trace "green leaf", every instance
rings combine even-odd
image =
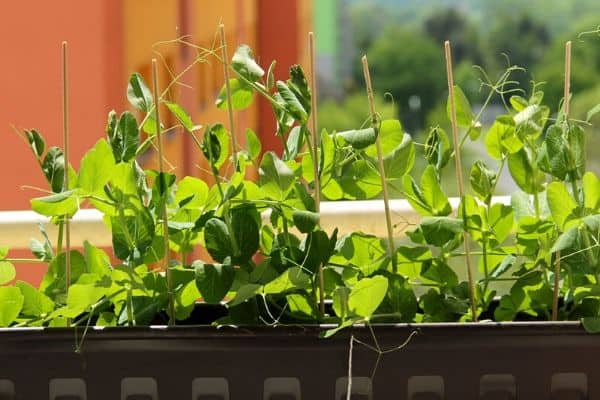
[[[18,287],[0,287],[0,327],[8,327],[12,323],[13,323],[19,314],[23,306],[24,301],[24,297]]]
[[[229,134],[222,124],[217,124],[206,127],[204,138],[201,146],[203,154],[209,162],[211,164],[218,169],[225,163],[229,155]]]
[[[89,241],[85,240],[84,243],[84,256],[86,268],[87,272],[97,275],[100,277],[105,276],[110,276],[112,267],[111,266],[110,258],[106,252],[92,245]]]
[[[25,316],[32,317],[40,317],[53,311],[55,306],[53,301],[47,296],[31,285],[29,283],[21,281],[17,281],[15,286],[19,288],[24,299],[23,305],[21,313]]]
[[[196,127],[188,113],[178,104],[170,102],[165,102],[167,107],[184,128],[184,129],[190,133],[194,131]]]
[[[16,271],[14,265],[11,263],[7,261],[0,261],[0,285],[3,285],[8,283],[15,279],[16,275]]]
[[[155,236],[155,225],[152,216],[146,207],[141,209],[134,209],[135,215],[120,217],[111,217],[112,239],[115,256],[122,260],[130,258],[134,260],[142,259],[147,251],[153,244]]]
[[[250,81],[254,82],[261,78],[264,74],[264,70],[256,63],[252,50],[248,45],[242,44],[236,50],[232,59],[232,68],[238,73]]]
[[[442,246],[454,238],[458,234],[463,232],[463,221],[459,219],[447,217],[424,217],[421,221],[420,228],[427,243],[440,247]]]
[[[289,71],[290,75],[290,79],[287,80],[287,85],[292,91],[296,97],[300,102],[305,110],[309,115],[311,112],[311,94],[310,89],[305,75],[300,65],[295,64],[291,66]]]
[[[211,218],[206,223],[204,230],[205,244],[207,250],[213,259],[219,262],[223,262],[225,258],[234,256],[227,225],[223,221],[217,218]]]
[[[42,163],[42,170],[47,180],[51,187],[52,191],[56,193],[61,192],[64,188],[64,173],[65,165],[63,151],[57,147],[51,147],[46,154]]]
[[[87,311],[101,299],[107,292],[107,288],[93,283],[78,283],[70,286],[68,291],[67,300],[67,304],[66,311],[65,309],[61,315],[72,318],[76,317],[82,313]],[[89,274],[96,277],[90,277],[91,280],[95,280],[99,277],[94,274]]]
[[[175,202],[180,205],[180,207],[187,209],[198,209],[204,207],[208,197],[209,189],[207,184],[201,179],[190,176],[186,176],[177,183],[177,190],[175,194]],[[184,205],[180,204],[185,201]]]
[[[569,151],[567,142],[563,136],[563,132],[561,128],[555,125],[553,125],[548,128],[544,142],[552,175],[561,180],[564,180],[569,170],[569,166],[568,153]]]
[[[526,108],[529,104],[527,100],[522,97],[517,95],[514,95],[510,97],[509,101],[511,105],[515,111],[519,112]]]
[[[39,214],[52,217],[56,216],[69,215],[75,214],[79,207],[76,191],[70,190],[47,196],[33,199],[30,201],[32,210]]]
[[[413,208],[423,215],[449,215],[452,210],[449,202],[439,183],[437,173],[435,169],[432,165],[428,165],[425,169],[421,177],[420,182],[421,187],[418,187],[411,177],[407,175],[403,178],[403,186],[406,198]]]
[[[480,198],[482,200],[487,202],[491,199],[496,180],[496,175],[493,171],[489,169],[483,161],[477,160],[472,166],[470,174],[470,182],[473,190]]]
[[[319,214],[311,211],[301,210],[294,210],[292,215],[294,224],[300,232],[304,233],[308,233],[314,230],[315,226],[317,226],[319,222],[320,216]]]
[[[37,159],[40,160],[44,154],[45,148],[45,142],[43,138],[39,132],[34,129],[29,130],[25,130],[24,133],[29,145]]]
[[[381,239],[375,236],[362,233],[355,232],[341,238],[336,245],[336,253],[331,261],[337,263],[357,267],[366,276],[370,276],[387,265],[390,262],[386,255],[386,251],[382,243]]]
[[[597,114],[600,113],[600,104],[596,104],[593,108],[588,111],[586,115],[586,122],[590,122],[593,117]]]
[[[359,281],[352,289],[348,297],[348,307],[350,312],[368,321],[382,302],[386,295],[388,287],[388,281],[385,277],[377,275],[371,278],[365,278]]]
[[[196,279],[196,285],[202,296],[207,303],[215,304],[220,302],[225,296],[233,284],[235,273],[233,266],[225,264],[207,264],[196,260],[192,265],[195,269]]]
[[[345,197],[360,200],[365,200],[373,198],[377,196],[381,193],[381,179],[378,171],[372,163],[365,160],[359,160],[350,164],[343,172],[341,179],[339,183],[345,193]]]
[[[5,246],[0,246],[0,260],[1,260],[7,257],[9,249]]]
[[[549,184],[546,192],[548,205],[550,209],[553,220],[558,225],[560,229],[564,229],[569,217],[573,218],[573,214],[577,207],[577,203],[573,199],[567,190],[564,183],[555,181]]]
[[[78,186],[82,189],[91,194],[99,192],[103,192],[103,187],[111,178],[116,164],[110,146],[104,139],[100,139],[91,150],[87,152],[81,161],[78,179]]]
[[[263,156],[259,171],[260,178],[259,182],[262,190],[264,190],[265,195],[276,200],[284,200],[294,181],[294,174],[287,164],[281,160],[272,152],[266,152]]]
[[[308,133],[307,128],[303,125],[299,125],[292,128],[288,136],[286,144],[287,147],[284,156],[284,160],[292,160],[296,158],[301,150],[304,143],[304,139]]]
[[[432,165],[439,171],[446,166],[450,158],[452,151],[448,137],[445,131],[439,127],[433,127],[430,131],[426,139],[424,147],[424,152],[428,163]]]
[[[254,131],[248,128],[245,133],[246,133],[246,140],[248,147],[248,152],[252,160],[256,160],[259,156],[262,150],[262,146],[260,140]]]
[[[66,301],[66,297],[63,298],[66,292],[66,253],[62,252],[55,257],[50,263],[47,271],[40,284],[39,289],[41,291],[53,300]],[[72,250],[70,255],[71,267],[71,284],[76,283],[86,268],[84,258],[80,252]]]
[[[558,251],[562,251],[573,247],[576,245],[579,235],[579,227],[575,226],[570,228],[564,232],[559,236],[554,244],[550,250],[551,253],[554,253]]]
[[[490,276],[492,278],[498,278],[501,276],[511,268],[514,264],[517,259],[514,255],[508,255],[491,271]]]
[[[377,136],[374,128],[370,127],[365,129],[353,130],[338,132],[335,136],[342,139],[346,144],[351,146],[355,149],[363,149],[375,143]]]
[[[595,211],[598,211],[600,207],[600,180],[593,172],[589,171],[584,174],[583,179],[584,205],[585,208]]]
[[[194,307],[197,300],[200,299],[201,295],[197,287],[195,280],[186,283],[181,290],[177,291],[175,298],[175,314],[177,320],[183,320],[189,317]]]
[[[254,91],[252,87],[239,79],[234,78],[229,80],[232,108],[235,110],[242,110],[247,108],[252,104],[254,96]],[[227,94],[226,85],[223,85],[215,102],[216,106],[220,109],[227,109]]]
[[[258,294],[259,290],[263,285],[257,284],[245,284],[238,289],[236,293],[236,297],[231,301],[228,304],[229,307],[234,307],[245,302],[246,301],[254,297]]]
[[[583,326],[587,333],[590,333],[595,334],[600,332],[600,317],[585,317],[581,319],[581,322]]]
[[[528,153],[523,148],[519,152],[512,154],[508,157],[508,164],[509,170],[516,184],[525,192],[531,194],[543,191],[543,185],[545,181],[545,175],[538,169],[534,171],[532,162]]]
[[[291,267],[285,271],[275,279],[267,284],[263,288],[263,294],[268,295],[283,294],[298,289],[307,289],[310,285],[310,279],[308,275],[302,271],[301,267]]]
[[[500,245],[509,235],[512,231],[514,223],[513,207],[499,203],[495,203],[489,208],[488,222],[494,236]]]
[[[286,296],[287,304],[288,302],[290,312],[293,314],[299,314],[300,316],[316,318],[318,314],[315,306],[314,302],[310,301],[306,296],[298,294],[291,294]]]
[[[299,99],[286,83],[280,81],[276,81],[276,87],[280,96],[283,101],[283,104],[287,113],[293,117],[297,121],[301,124],[305,124],[308,119],[308,111],[304,107]]]
[[[387,155],[384,158],[384,169],[386,177],[386,180],[391,181],[402,179],[402,177],[410,172],[414,164],[415,158],[415,154],[414,145],[410,135],[405,133],[402,137],[402,142]]]
[[[142,76],[138,73],[133,73],[130,78],[127,90],[127,98],[131,105],[138,109],[147,113],[149,112],[153,105],[153,99],[152,94],[150,90],[147,86]]]
[[[260,215],[255,206],[250,204],[246,204],[235,208],[231,210],[231,228],[237,244],[239,252],[236,256],[236,262],[241,263],[248,262],[255,254],[259,247],[259,243]]]
[[[516,153],[523,147],[523,143],[516,134],[514,122],[511,117],[510,119],[499,116],[494,122],[486,135],[485,142],[488,154],[493,158],[497,160],[503,159],[506,155]]]
[[[454,89],[454,100],[456,112],[456,117],[458,126],[461,127],[466,128],[471,126],[473,121],[473,115],[470,104],[461,88],[455,84]],[[448,96],[447,108],[446,106],[448,119],[452,121],[450,102],[450,96]]]

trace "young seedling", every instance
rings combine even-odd
[[[311,127],[312,143],[312,156],[314,176],[314,199],[316,212],[320,214],[320,190],[321,192],[319,173],[319,151],[318,153],[320,139],[317,130],[317,102],[316,67],[316,61],[314,41],[314,36],[313,32],[309,32],[309,47],[310,69],[311,103],[310,123]],[[325,294],[324,282],[323,265],[319,264],[318,274],[319,282],[319,306],[322,316],[325,312],[324,303],[324,298]]]
[[[219,27],[220,40],[222,56],[226,94],[227,103],[232,145],[232,153],[234,169],[237,169],[237,155],[238,149],[236,133],[234,123],[234,118],[229,74],[229,61],[225,33],[224,24],[220,24]]]
[[[69,190],[69,138],[68,115],[69,104],[68,100],[68,45],[66,41],[62,41],[62,72],[63,84],[62,88],[63,110],[62,114],[63,118],[63,135],[64,157],[64,190]],[[71,249],[70,236],[70,217],[66,214],[64,218],[65,232],[65,267],[66,293],[68,293],[71,281],[71,260],[70,253]]]
[[[165,270],[166,274],[169,308],[169,325],[175,325],[175,313],[173,289],[172,278],[170,266],[169,239],[168,224],[168,220],[166,200],[161,202],[162,204],[163,233],[164,237],[165,259]],[[158,82],[157,63],[156,59],[152,59],[153,94],[154,108],[156,124],[156,136],[158,153],[159,167],[159,179],[164,179],[163,153],[161,133],[159,106],[159,93]]]
[[[465,219],[463,236],[465,256],[466,260],[469,291],[469,295],[471,303],[471,312],[473,321],[477,322],[477,309],[476,304],[470,253],[469,238],[468,232],[466,228],[466,216],[464,190],[464,186],[462,174],[462,169],[460,143],[458,136],[458,127],[456,111],[454,84],[452,66],[452,59],[450,42],[446,41],[444,45],[445,49],[445,54],[450,106],[451,121],[454,149],[455,161],[455,167],[458,190],[461,201],[463,218]]]
[[[381,180],[386,220],[388,241],[387,252],[391,260],[393,271],[397,271],[393,233],[393,227],[391,217],[391,213],[389,205],[389,194],[387,186],[383,156],[379,135],[377,135],[375,142],[378,160],[378,167]],[[365,54],[362,58],[362,63],[364,76],[366,87],[372,126],[376,133],[378,132],[379,124],[379,118],[375,110],[374,103],[373,92],[367,56]]]
[[[564,119],[568,124],[568,120],[570,97],[570,85],[571,63],[571,40],[565,43],[565,73],[564,90],[563,105]],[[556,258],[554,276],[553,301],[552,308],[552,320],[556,321],[558,317],[558,300],[560,287],[561,253],[559,250],[556,254]],[[578,194],[574,193],[572,194],[576,196]]]

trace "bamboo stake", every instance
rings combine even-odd
[[[219,27],[221,49],[222,51],[223,65],[225,84],[227,102],[229,119],[230,129],[232,140],[232,147],[234,170],[237,170],[237,163],[238,165],[237,154],[238,149],[237,138],[234,123],[234,116],[231,95],[229,72],[229,61],[225,33],[224,24],[220,24]]]
[[[68,86],[68,45],[66,41],[62,41],[62,75],[63,81],[62,92],[63,108],[62,113],[63,121],[63,135],[64,157],[64,181],[63,186],[64,190],[69,190],[69,128],[68,123],[69,117],[68,113],[69,109]],[[66,290],[67,295],[71,282],[71,257],[70,253],[71,249],[70,226],[70,217],[65,214],[65,244],[66,248],[65,259],[65,268]],[[69,321],[66,325],[70,325]]]
[[[464,187],[462,172],[462,167],[460,146],[460,142],[458,136],[458,130],[454,92],[454,84],[452,66],[452,58],[450,42],[444,42],[448,86],[451,115],[451,121],[454,147],[455,161],[455,166],[459,196],[461,200],[463,218],[466,222]],[[469,293],[471,304],[471,312],[473,321],[477,322],[478,319],[471,261],[470,252],[469,237],[465,222],[465,229],[463,233],[463,237],[468,277]]]
[[[565,75],[564,86],[563,109],[566,124],[568,123],[568,119],[570,100],[570,86],[571,64],[571,41],[567,41],[565,45]],[[561,252],[557,251],[556,256],[554,275],[553,306],[552,304],[552,320],[555,321],[558,319],[558,303],[560,279],[561,256]],[[574,196],[577,196],[577,193],[573,193]]]
[[[316,73],[316,61],[314,41],[314,36],[313,32],[309,32],[309,47],[310,69],[311,103],[310,123],[311,127],[312,144],[312,156],[314,176],[314,199],[316,212],[320,214],[320,185],[318,152],[320,140],[317,130],[317,96]],[[319,280],[319,305],[321,314],[324,315],[325,311],[324,302],[325,291],[324,284],[323,264],[319,264],[318,274]]]
[[[163,233],[164,237],[165,255],[165,267],[167,283],[169,310],[169,325],[175,325],[175,316],[172,277],[170,266],[169,241],[167,207],[166,200],[162,202]],[[158,82],[157,63],[156,59],[152,59],[153,98],[154,102],[154,108],[156,124],[156,136],[158,153],[159,169],[161,180],[164,176],[163,153],[161,133],[161,129],[159,111],[159,93]]]
[[[377,135],[375,143],[377,151],[378,161],[378,167],[381,180],[387,229],[388,239],[387,253],[391,260],[393,271],[397,272],[397,264],[395,254],[395,248],[393,234],[393,227],[389,202],[389,194],[386,180],[383,156],[378,132],[379,126],[379,119],[375,110],[372,85],[367,57],[365,54],[362,58],[362,64],[368,99],[371,118],[371,124]]]

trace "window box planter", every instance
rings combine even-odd
[[[372,334],[366,327],[357,326],[327,340],[318,338],[323,329],[315,326],[243,327],[155,327],[90,329],[86,335],[84,352],[74,353],[74,342],[81,339],[81,332],[70,329],[11,329],[0,331],[0,399],[79,399],[84,400],[117,399],[251,399],[346,399],[350,335],[373,346]],[[353,399],[537,399],[593,399],[600,395],[600,381],[594,361],[600,354],[600,342],[597,336],[587,334],[577,322],[515,322],[511,323],[452,323],[374,326],[374,331],[382,350],[397,347],[413,332],[417,332],[401,350],[385,354],[380,359],[374,380],[370,380],[377,362],[377,353],[355,342],[352,353]]]
[[[243,109],[257,92],[271,102],[285,154],[263,153],[256,135],[248,130],[243,148],[222,124],[208,125],[197,138],[200,129],[180,106],[158,92],[154,62],[152,92],[138,73],[131,76],[127,93],[130,103],[142,113],[140,122],[129,112],[108,114],[107,132],[81,160],[79,172],[71,169],[66,149],[46,148],[43,137],[33,129],[23,132],[48,181],[52,194],[31,200],[32,209],[58,225],[56,244],[43,232],[45,240],[31,243],[36,262],[48,263],[48,271],[38,289],[22,281],[12,285],[15,261],[0,247],[0,326],[9,327],[0,332],[0,397],[21,399],[78,400],[96,399],[149,400],[184,398],[207,400],[248,398],[268,400],[405,398],[409,400],[475,398],[490,400],[522,398],[590,399],[600,396],[598,376],[591,362],[599,352],[600,339],[588,333],[600,331],[600,178],[585,169],[585,126],[568,118],[568,101],[553,119],[536,86],[528,97],[512,96],[507,114],[499,116],[484,134],[487,153],[498,162],[493,168],[478,160],[470,170],[468,194],[462,181],[461,142],[479,139],[483,129],[461,90],[453,85],[451,59],[447,42],[449,105],[453,146],[444,130],[435,126],[419,147],[396,120],[380,120],[373,108],[368,64],[363,58],[372,122],[368,128],[317,135],[314,118],[315,101],[301,67],[293,66],[287,81],[277,81],[257,64],[248,46],[240,46],[225,69],[225,84],[216,102],[220,108]],[[159,163],[159,171],[141,169],[135,158],[154,142],[162,161],[160,112],[169,111],[199,147],[215,179],[212,186],[194,176],[178,179]],[[359,231],[341,235],[320,225],[320,198],[366,200],[383,196],[386,240]],[[86,241],[81,251],[70,249],[70,221],[85,201],[98,210],[111,233],[114,263],[103,250]],[[395,241],[388,188],[402,191],[411,207],[422,217],[418,223],[406,222],[407,243]],[[444,190],[441,173],[454,157],[460,201],[456,213]],[[507,202],[493,197],[502,170],[507,169],[520,190]],[[202,246],[211,258],[191,261],[195,246]],[[511,68],[492,87],[491,96],[508,82]],[[418,148],[422,150],[424,168],[412,172]],[[257,182],[246,179],[246,170],[255,167],[260,174]],[[213,309],[194,314],[199,297]],[[213,326],[176,326],[185,321]],[[523,319],[554,322],[508,322]],[[140,130],[150,135],[141,142]]]

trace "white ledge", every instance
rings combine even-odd
[[[340,234],[356,231],[360,231],[383,237],[387,235],[384,205],[383,200],[370,200],[366,201],[349,201],[321,202],[321,225],[328,233],[337,227]],[[0,246],[6,246],[10,248],[28,248],[30,239],[36,238],[41,240],[42,236],[38,227],[42,223],[52,239],[56,237],[56,226],[50,223],[49,218],[41,216],[32,211],[2,211],[0,215]],[[71,239],[74,246],[82,246],[84,240],[88,240],[97,246],[108,247],[112,245],[110,232],[102,220],[102,215],[98,210],[84,209],[78,211],[72,220]],[[396,236],[402,236],[408,224],[418,223],[420,217],[405,199],[390,200],[390,208]],[[510,196],[498,196],[493,199],[494,203],[510,204]],[[450,202],[454,210],[458,205],[458,198],[451,198]],[[263,215],[263,219],[267,219],[269,215]]]

